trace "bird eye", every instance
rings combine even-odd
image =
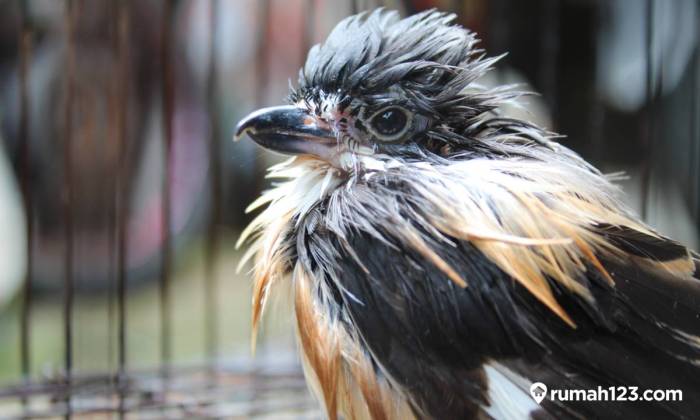
[[[411,114],[403,108],[396,106],[391,106],[382,109],[372,115],[369,121],[369,125],[372,132],[380,141],[394,141],[400,139],[406,132],[410,126],[411,122]]]

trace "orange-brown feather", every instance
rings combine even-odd
[[[469,241],[490,260],[510,276],[571,327],[577,326],[556,299],[549,282],[553,280],[584,299],[593,299],[580,279],[591,265],[614,287],[614,280],[597,256],[623,259],[631,256],[608,241],[595,227],[598,223],[622,226],[650,236],[657,236],[653,231],[633,219],[621,205],[610,196],[613,187],[598,175],[581,175],[592,177],[588,182],[599,182],[604,193],[590,187],[563,169],[558,173],[555,165],[491,160],[459,162],[439,168],[405,164],[371,164],[386,176],[402,177],[401,171],[411,175],[414,200],[422,200],[421,222],[432,227],[431,237],[397,213],[389,227],[394,240],[412,248],[441,270],[450,280],[463,287],[468,284],[463,275],[448,264],[431,245],[437,241],[452,246],[447,238]],[[339,411],[352,418],[396,418],[410,412],[409,404],[394,387],[378,377],[357,339],[329,320],[317,303],[313,291],[320,281],[292,260],[285,237],[315,204],[326,197],[345,202],[338,209],[362,210],[380,203],[390,209],[398,206],[391,202],[391,191],[374,192],[366,187],[361,194],[353,194],[352,185],[346,186],[329,165],[308,158],[288,161],[272,170],[274,176],[290,179],[264,195],[254,206],[269,204],[246,231],[241,240],[251,237],[256,239],[246,256],[255,256],[253,299],[253,325],[256,330],[272,287],[279,278],[293,279],[295,288],[295,307],[299,337],[305,361],[331,418]],[[659,269],[690,276],[695,268],[690,253],[687,258],[663,262],[643,258],[643,263]],[[348,221],[352,214],[324,214],[327,224],[337,227]]]
[[[297,330],[304,359],[310,371],[317,393],[321,395],[329,418],[336,419],[339,411],[349,418],[362,418],[361,413],[367,413],[369,418],[377,420],[392,419],[412,419],[412,413],[408,404],[397,392],[379,379],[375,373],[371,362],[361,348],[358,339],[352,337],[338,325],[334,325],[317,307],[312,289],[313,276],[305,272],[298,263],[293,272],[293,278],[295,289],[295,314],[297,322]]]

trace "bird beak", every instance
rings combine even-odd
[[[285,154],[309,154],[324,158],[328,157],[337,143],[335,134],[326,127],[320,126],[315,118],[305,110],[296,106],[281,106],[260,109],[248,115],[238,123],[234,139],[239,139],[243,134],[247,134],[258,144],[269,150]]]

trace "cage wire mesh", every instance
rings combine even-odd
[[[700,163],[698,24],[698,1],[624,0],[582,0],[348,1],[196,0],[135,2],[129,0],[74,1],[0,0],[0,81],[2,85],[0,179],[0,271],[0,418],[96,417],[173,418],[322,417],[320,410],[307,392],[297,360],[290,319],[267,319],[257,356],[249,355],[249,291],[245,274],[234,273],[239,254],[232,245],[247,219],[242,209],[262,190],[264,168],[276,159],[245,143],[229,142],[237,118],[257,106],[279,103],[285,94],[288,77],[295,75],[310,45],[321,40],[338,20],[349,14],[383,5],[409,14],[433,7],[454,11],[460,23],[478,32],[489,55],[509,53],[483,83],[520,83],[543,94],[527,100],[528,117],[568,136],[561,141],[607,172],[624,170],[630,177],[623,183],[630,205],[663,232],[697,248],[700,205]]]

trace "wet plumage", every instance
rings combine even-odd
[[[256,327],[269,295],[281,282],[292,284],[298,335],[308,379],[332,419],[341,414],[348,418],[609,418],[621,416],[691,418],[700,408],[700,289],[693,252],[651,230],[623,206],[614,183],[571,151],[553,141],[554,135],[528,122],[510,118],[502,110],[523,95],[512,87],[485,88],[477,80],[497,62],[479,50],[474,34],[452,23],[453,16],[432,11],[401,20],[396,13],[380,10],[342,20],[323,44],[313,47],[286,106],[256,111],[239,124],[238,134],[247,133],[262,146],[296,156],[270,170],[270,177],[285,179],[250,206],[252,210],[266,206],[240,238],[251,243],[247,256],[254,259],[253,323]],[[607,387],[621,385],[684,390],[683,402],[625,403],[533,401],[528,388],[536,380],[558,389]]]

